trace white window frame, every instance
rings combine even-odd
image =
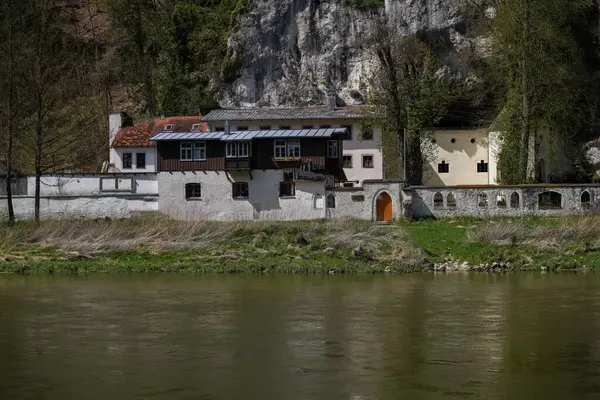
[[[202,141],[203,142],[180,142],[180,161],[206,161],[206,142]],[[195,154],[197,150],[200,154]],[[186,152],[184,155],[184,151]]]
[[[238,146],[237,155],[240,158],[246,158],[250,157],[250,143],[247,141],[240,141],[242,142],[237,142]]]
[[[287,154],[287,145],[286,140],[275,140],[274,143],[274,158],[279,159],[285,158]],[[278,149],[279,151],[279,156],[278,153]]]
[[[202,141],[200,142],[193,142],[193,151],[192,155],[194,161],[205,161],[206,159],[206,142]],[[199,151],[200,155],[196,156],[196,151]]]
[[[339,156],[339,145],[337,140],[328,140],[327,143],[327,158],[333,159],[337,159]],[[333,147],[330,146],[333,145]]]
[[[237,151],[238,149],[237,142],[227,142],[226,145],[226,158],[236,158],[238,157],[238,153]]]
[[[297,139],[290,139],[292,140],[287,140],[287,157],[290,158],[300,158],[301,156],[301,141]],[[297,156],[294,151],[294,154],[292,154],[292,150],[295,150],[297,149]]]
[[[183,161],[193,161],[193,143],[191,142],[181,142],[180,145],[180,160]],[[189,150],[189,154],[188,156],[188,152]],[[184,153],[185,150],[185,155]]]
[[[174,128],[173,124],[168,124],[166,125],[165,126],[165,127],[164,131],[167,132],[172,132]]]
[[[200,129],[200,124],[193,124],[191,130],[193,132],[198,132]]]

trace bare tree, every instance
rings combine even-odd
[[[374,123],[383,129],[383,149],[387,178],[400,177],[400,171],[404,171],[404,177],[409,184],[421,184],[423,171],[423,159],[422,138],[429,128],[439,121],[446,114],[450,91],[450,87],[438,65],[437,61],[427,45],[414,36],[399,36],[391,26],[380,22],[371,42],[371,50],[375,64],[371,78],[371,90],[369,94]],[[404,161],[403,166],[399,164],[400,159]]]
[[[0,136],[3,152],[2,156],[6,171],[5,183],[8,208],[8,225],[13,225],[15,221],[12,184],[15,173],[14,163],[15,157],[15,146],[18,122],[21,117],[21,111],[22,100],[19,96],[20,90],[20,78],[18,72],[20,51],[24,33],[22,21],[21,2],[14,0],[6,0],[2,5],[0,16],[0,27],[1,31],[0,38],[4,39],[0,44],[0,49],[5,56],[0,59],[0,69],[4,72],[0,80],[0,118],[3,122],[0,126]]]

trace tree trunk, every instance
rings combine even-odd
[[[42,166],[43,136],[41,114],[41,102],[40,105],[40,110],[38,110],[38,118],[40,118],[38,122],[38,126],[36,134],[35,164],[35,182],[34,205],[34,220],[38,222],[40,221],[40,198],[41,194],[40,192],[41,184]]]
[[[530,108],[528,73],[528,64],[527,60],[529,47],[529,40],[530,0],[524,0],[523,38],[522,49],[521,70],[522,86],[522,123],[520,141],[519,168],[519,183],[525,183],[528,179],[527,173],[528,169],[529,151],[529,140],[531,119]]]
[[[15,222],[15,216],[13,202],[12,184],[11,183],[13,172],[12,164],[13,150],[13,130],[14,114],[13,116],[14,88],[13,63],[14,49],[12,31],[13,27],[12,22],[12,2],[9,2],[8,7],[8,56],[8,85],[7,124],[8,144],[7,142],[6,163],[7,169],[6,186],[8,213],[8,223],[11,227]]]
[[[407,155],[407,184],[413,186],[418,186],[422,185],[423,167],[423,158],[421,150],[421,140],[420,135],[409,135],[406,139]]]

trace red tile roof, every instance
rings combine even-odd
[[[208,125],[202,121],[202,116],[187,116],[185,117],[172,117],[161,119],[145,121],[144,122],[130,127],[126,127],[119,129],[110,145],[113,148],[134,147],[132,148],[155,147],[156,143],[149,140],[153,136],[166,131],[165,129],[167,125],[173,125],[173,129],[169,132],[177,133],[184,132],[191,132],[193,125],[197,124],[201,125],[199,131],[208,131]]]

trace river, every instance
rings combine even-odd
[[[182,277],[156,276],[72,278],[0,277],[0,399],[423,399],[600,399],[600,274],[439,275],[426,275],[363,277],[332,276],[322,277],[275,277],[241,276]]]

